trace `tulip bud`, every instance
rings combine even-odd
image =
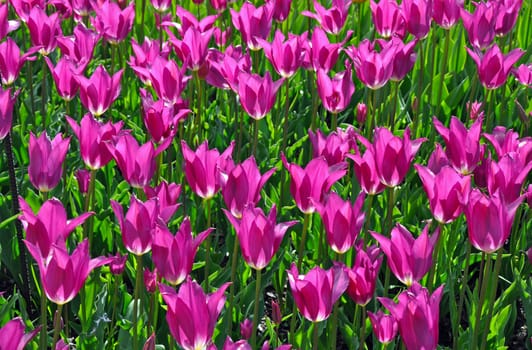
[[[282,321],[282,316],[279,304],[277,301],[272,301],[271,305],[272,309],[272,317],[271,317],[273,321],[276,325],[280,325]]]
[[[356,119],[359,124],[362,125],[365,123],[367,116],[367,108],[366,104],[362,103],[358,103],[357,105],[356,112]]]
[[[241,337],[246,340],[251,338],[252,334],[252,321],[249,319],[245,319],[244,321],[240,323],[240,329]]]
[[[147,268],[145,268],[144,271],[144,282],[146,289],[148,293],[153,293],[156,291],[157,283],[157,269],[155,268],[153,272],[151,271]]]
[[[109,265],[111,273],[115,275],[119,275],[123,273],[127,259],[128,255],[127,254],[122,256],[119,252],[113,258],[110,263]]]

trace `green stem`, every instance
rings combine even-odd
[[[202,101],[203,95],[202,84],[198,71],[194,71],[194,77],[196,82],[197,88],[197,111],[195,120],[196,130],[196,135],[201,141],[202,137],[201,119],[203,111],[202,110],[203,106]]]
[[[492,286],[491,292],[488,297],[488,308],[489,306],[488,313],[486,321],[485,319],[484,327],[482,335],[482,341],[480,349],[483,350],[486,348],[489,327],[493,314],[494,304],[494,300],[497,292],[499,273],[500,273],[502,258],[502,247],[497,251],[497,255],[494,270],[490,277],[491,277],[490,285]]]
[[[237,118],[239,115],[239,131],[237,147],[237,158],[240,162],[241,158],[241,152],[243,136],[243,126],[244,112],[241,108],[237,113]]]
[[[356,304],[355,306],[355,310],[352,323],[352,329],[353,335],[357,329],[359,328],[359,322],[361,307],[360,305]],[[350,350],[354,350],[354,345],[352,345],[351,347],[350,345]]]
[[[56,311],[54,319],[54,332],[53,336],[52,349],[55,349],[57,341],[58,341],[61,328],[61,317],[63,305],[59,304]],[[65,326],[68,327],[68,325]]]
[[[256,349],[257,331],[259,316],[260,295],[261,285],[261,271],[263,270],[258,269],[260,270],[256,270],[256,284],[255,288],[254,311],[253,321],[252,336],[252,340],[251,344],[253,349]]]
[[[41,326],[39,348],[41,350],[46,350],[48,341],[47,340],[47,298],[44,290],[44,286],[45,285],[41,284]]]
[[[395,80],[392,84],[393,90],[393,98],[392,109],[392,113],[390,113],[389,128],[393,133],[395,121],[395,117],[398,100],[399,82]]]
[[[443,58],[442,58],[440,71],[441,71],[440,79],[437,98],[438,106],[436,111],[437,111],[436,115],[439,116],[443,102],[442,100],[441,102],[442,96],[445,77],[447,71],[448,63],[447,61],[448,57],[450,42],[450,30],[446,30],[444,46]]]
[[[494,91],[493,89],[489,89],[486,93],[488,102],[488,109],[486,117],[486,127],[485,131],[490,133],[491,129],[491,126],[495,118],[495,116],[493,112],[494,102]]]
[[[482,278],[482,284],[480,292],[479,301],[476,312],[476,319],[474,329],[471,349],[477,349],[478,336],[479,334],[482,315],[482,312],[484,305],[488,283],[487,281],[490,280],[489,275],[491,269],[492,261],[490,254],[484,254],[482,255],[486,255],[487,260],[483,271]]]
[[[46,73],[48,68],[47,67],[46,62],[42,56],[42,71],[41,92],[41,108],[42,124],[43,132],[47,131],[46,130],[46,110],[47,98],[46,87],[47,89],[46,82],[47,75]]]
[[[108,334],[109,344],[113,344],[112,340],[114,332],[116,316],[116,308],[118,296],[118,288],[119,284],[121,284],[122,275],[116,275],[114,279],[113,287],[112,306],[112,315],[109,333]]]
[[[419,126],[422,115],[421,114],[423,110],[423,98],[422,93],[423,95],[424,71],[424,47],[423,43],[420,43],[420,66],[418,74],[418,89],[416,99],[417,97],[417,103],[416,110],[414,113],[413,130],[413,134],[417,136],[418,125]]]
[[[231,283],[230,288],[229,303],[227,327],[228,331],[227,334],[230,335],[232,334],[232,319],[234,303],[234,299],[236,279],[236,271],[238,259],[237,260],[238,254],[238,249],[239,243],[238,238],[235,233],[235,235],[233,247],[231,267]]]
[[[308,72],[309,75],[311,79],[311,87],[312,85],[311,92],[312,107],[311,110],[311,130],[315,132],[318,127],[317,122],[317,115],[318,103],[317,96],[316,81],[315,74],[311,72]]]
[[[139,310],[140,298],[140,294],[142,286],[143,274],[143,267],[142,256],[138,255],[135,255],[136,260],[137,264],[136,269],[136,277],[134,294],[133,317],[133,328],[134,326],[133,333],[134,337],[133,342],[133,350],[137,350],[139,345],[138,322],[139,314],[138,316]]]
[[[259,120],[257,119],[255,119],[254,124],[254,131],[253,146],[252,153],[254,157],[256,157],[258,138],[258,124]]]
[[[466,260],[466,264],[464,269],[464,273],[462,277],[459,299],[458,307],[458,311],[457,315],[458,319],[456,321],[459,325],[462,312],[465,295],[465,288],[467,287],[469,270],[470,262],[471,249],[471,245],[467,244]],[[457,349],[458,341],[458,335],[455,335],[453,339],[453,349]]]
[[[337,301],[334,306],[333,311],[332,319],[331,334],[330,333],[331,339],[330,343],[331,345],[330,349],[336,349],[337,339],[338,319],[339,305],[339,301]]]
[[[332,114],[331,131],[335,131],[337,128],[337,117],[338,117],[337,113],[332,113]]]
[[[286,153],[286,149],[288,132],[288,125],[289,107],[290,103],[289,96],[289,79],[286,79],[285,84],[284,82],[285,88],[285,101],[284,118],[283,133],[282,146],[281,150],[282,152]]]
[[[429,276],[428,285],[428,291],[432,291],[435,283],[434,279],[437,274],[436,273],[437,267],[439,262],[438,259],[440,255],[440,251],[442,246],[442,242],[444,241],[444,237],[443,237],[445,226],[441,223],[438,224],[440,231],[439,236],[434,250],[433,253],[432,261],[432,265]]]
[[[317,350],[318,348],[319,339],[318,334],[318,322],[314,322],[312,323],[313,327],[313,340],[312,344],[313,350]]]
[[[94,203],[95,186],[96,174],[96,170],[90,170],[89,188],[87,194],[85,198],[85,202],[84,211],[87,212],[92,211]],[[89,216],[85,222],[84,227],[85,237],[88,237],[89,241],[89,249],[93,248],[93,216]]]
[[[365,305],[363,306],[361,306],[361,319],[360,328],[361,326],[360,335],[360,349],[364,350],[365,348],[365,340],[366,320],[366,309]]]
[[[204,273],[205,289],[208,293],[210,289],[209,286],[209,282],[210,260],[210,253],[212,241],[211,235],[208,235],[206,239],[205,254],[205,266]],[[207,228],[209,228],[211,224],[211,197],[203,202],[206,209],[207,224]]]

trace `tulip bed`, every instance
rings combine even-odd
[[[459,1],[455,0],[305,1],[145,0],[132,2],[104,0],[12,0],[0,6],[0,137],[4,144],[0,167],[0,349],[354,349],[523,349],[532,347],[532,188],[529,175],[532,165],[532,139],[529,128],[532,115],[532,3],[520,0]]]

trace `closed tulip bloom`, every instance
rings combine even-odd
[[[314,0],[314,7],[316,14],[309,11],[302,11],[301,14],[314,19],[317,20],[323,30],[330,34],[338,34],[344,26],[347,18],[351,1],[349,0],[333,0],[331,9],[327,9],[320,4],[317,0]]]
[[[436,220],[443,224],[449,223],[455,220],[462,212],[463,205],[467,203],[469,197],[471,177],[464,176],[456,172],[452,167],[448,166],[443,167],[438,173],[434,173],[428,168],[415,163],[415,167],[422,182],[425,191],[428,197],[431,211]]]
[[[213,34],[214,28],[203,31],[201,31],[195,27],[191,26],[183,33],[182,39],[177,39],[169,30],[168,32],[172,44],[177,55],[183,63],[185,65],[193,71],[204,70],[207,56],[207,51],[209,47],[209,43]]]
[[[99,7],[95,8],[96,16],[91,18],[91,22],[93,26],[102,37],[108,42],[115,45],[124,40],[131,30],[135,15],[135,10],[133,2],[123,10],[120,7],[117,3],[107,0]]]
[[[370,4],[373,22],[376,30],[379,35],[385,38],[388,38],[396,36],[400,38],[404,38],[406,31],[406,25],[402,10],[395,0],[382,0],[377,3],[371,0]]]
[[[293,0],[266,0],[266,2],[272,2],[274,3],[273,12],[273,19],[278,22],[281,23],[285,21],[288,17],[290,12],[292,1]]]
[[[275,168],[269,170],[263,175],[261,175],[256,163],[255,159],[253,155],[240,164],[238,164],[227,173],[225,182],[222,185],[222,196],[227,207],[235,218],[241,218],[244,207],[255,207],[261,198],[260,193],[261,189],[276,170]]]
[[[157,57],[160,56],[165,59],[167,59],[170,51],[170,47],[168,42],[163,43],[162,49],[160,46],[158,40],[155,40],[145,37],[142,45],[136,42],[134,38],[131,39],[131,46],[134,56],[130,57],[128,64],[139,78],[145,85],[151,85],[151,77],[150,72],[152,64],[155,62]]]
[[[398,326],[397,322],[394,317],[395,316],[384,314],[380,309],[377,313],[373,313],[368,311],[368,315],[370,319],[372,326],[373,331],[379,342],[383,344],[388,344],[396,337],[398,330]]]
[[[191,150],[184,140],[181,141],[184,163],[184,168],[186,180],[194,193],[204,199],[212,198],[218,191],[221,185],[220,180],[220,170],[225,171],[223,167],[223,163],[230,159],[234,146],[234,142],[220,155],[218,149],[208,149],[208,141],[203,142],[195,152]]]
[[[25,326],[24,322],[20,317],[16,317],[8,322],[2,327],[0,329],[0,349],[4,350],[23,350],[30,341],[40,332],[41,326],[38,327],[29,333],[25,334]]]
[[[483,50],[489,47],[493,42],[495,35],[495,29],[497,5],[493,2],[477,2],[475,10],[472,14],[463,8],[461,10],[461,16],[464,27],[468,34],[469,41],[473,47]]]
[[[483,86],[488,89],[495,89],[503,85],[506,81],[514,65],[521,57],[524,53],[524,51],[520,49],[515,49],[506,55],[504,55],[497,44],[494,44],[483,54],[467,48],[468,53],[477,65],[479,79]]]
[[[392,47],[390,49],[394,51],[394,54],[392,59],[393,63],[393,67],[391,75],[389,80],[396,81],[401,81],[412,69],[417,59],[417,55],[414,50],[417,43],[417,39],[406,44],[400,39],[394,36],[387,44],[381,44],[382,48],[387,45]]]
[[[277,73],[284,78],[289,78],[294,75],[301,65],[303,58],[303,40],[306,40],[306,35],[299,36],[291,34],[288,35],[288,38],[285,42],[285,38],[280,30],[277,30],[272,43],[259,38],[257,40],[263,49],[265,55],[271,63]]]
[[[373,148],[368,140],[359,135],[357,136],[358,140],[364,140],[366,147],[364,154],[362,156],[358,153],[346,155],[354,161],[354,172],[359,184],[360,184],[361,188],[366,194],[373,195],[383,192],[386,187],[381,181],[377,169],[375,152]]]
[[[75,173],[75,175],[78,185],[79,192],[83,194],[87,194],[88,193],[89,185],[90,181],[91,171],[84,169],[78,169]]]
[[[182,283],[192,270],[192,266],[198,249],[201,243],[206,239],[208,234],[214,229],[210,228],[193,237],[189,217],[185,218],[175,236],[164,225],[157,225],[154,233],[152,247],[152,259],[160,275],[169,283],[174,286]]]
[[[532,137],[526,136],[528,137],[519,138],[519,134],[511,129],[507,129],[502,126],[497,126],[493,129],[492,134],[484,133],[483,135],[492,145],[499,159],[503,158],[507,154],[515,152],[518,156],[523,164],[528,164],[532,159]]]
[[[393,70],[393,60],[395,53],[395,49],[390,46],[383,47],[381,51],[377,52],[375,44],[366,39],[365,39],[359,44],[358,48],[353,46],[349,47],[346,52],[351,59],[353,60],[357,76],[362,82],[366,86],[371,89],[378,89],[385,85],[391,77]]]
[[[418,39],[422,39],[427,36],[431,25],[433,0],[403,0],[401,4],[406,24],[407,30]]]
[[[111,261],[109,263],[109,267],[112,274],[117,275],[121,275],[123,272],[125,268],[126,263],[128,256],[128,254],[122,255],[118,252],[115,256],[111,257]]]
[[[38,248],[28,241],[24,241],[30,253],[36,261],[39,267],[40,277],[44,291],[48,299],[58,305],[63,305],[74,299],[84,284],[88,276],[92,270],[105,264],[109,263],[111,258],[101,257],[90,259],[88,241],[86,238],[82,243],[77,246],[71,256],[65,248],[59,245],[52,245],[51,251],[48,257],[41,256]]]
[[[139,256],[143,255],[151,250],[152,246],[153,237],[157,228],[159,213],[157,199],[150,199],[145,202],[140,201],[132,194],[130,201],[129,209],[125,216],[122,207],[118,202],[111,200],[111,206],[119,222],[122,238],[124,245],[129,252],[135,255]]]
[[[498,4],[496,13],[495,28],[495,34],[498,36],[503,36],[509,33],[514,27],[517,21],[518,16],[520,10],[522,6],[522,0],[495,0],[495,3]]]
[[[86,28],[83,24],[78,24],[74,29],[73,36],[63,37],[58,37],[57,39],[59,48],[61,49],[62,54],[70,59],[74,63],[78,72],[81,72],[85,70],[88,64],[92,59],[95,46],[99,40],[100,36],[91,30]]]
[[[354,204],[349,201],[344,201],[336,192],[331,192],[326,198],[324,204],[319,203],[315,203],[318,212],[321,216],[326,233],[327,240],[333,251],[339,254],[344,254],[353,246],[362,228],[366,214],[362,211],[365,197],[364,193],[359,194]]]
[[[473,120],[474,121],[480,118],[484,119],[484,117],[483,104],[480,102],[476,101],[472,102],[468,101],[466,104],[466,108],[469,113],[469,119]]]
[[[365,124],[365,123],[367,116],[367,107],[365,103],[360,102],[360,103],[357,104],[356,111],[356,119],[360,126],[361,125]]]
[[[256,8],[251,2],[247,1],[246,0],[238,12],[230,8],[232,22],[235,28],[241,33],[243,42],[245,43],[250,50],[255,51],[261,48],[256,38],[260,38],[265,39],[269,36],[272,24],[274,2],[270,2]]]
[[[49,256],[53,244],[59,244],[64,243],[70,234],[74,231],[76,227],[83,224],[87,218],[94,214],[91,212],[82,214],[75,218],[68,220],[65,208],[61,202],[55,198],[45,201],[36,215],[26,201],[21,197],[19,197],[19,204],[22,212],[18,219],[22,222],[23,227],[26,232],[26,240],[34,245],[39,251],[41,256],[45,258]]]
[[[0,43],[0,74],[2,85],[7,86],[12,85],[17,78],[24,63],[28,60],[35,60],[35,57],[30,56],[35,53],[35,49],[32,49],[23,55],[21,55],[20,50],[14,40],[9,37]]]
[[[326,160],[322,157],[312,159],[303,170],[299,165],[288,163],[284,154],[281,154],[282,160],[285,167],[289,172],[291,177],[290,191],[299,209],[306,214],[310,214],[316,211],[315,203],[319,203],[335,182],[343,177],[347,171],[347,163],[344,162],[338,163],[333,166],[329,166]]]
[[[62,35],[60,24],[59,13],[54,13],[48,17],[44,9],[39,6],[35,6],[30,10],[27,24],[30,34],[32,45],[35,47],[39,47],[39,52],[44,56],[46,56],[52,52],[57,46],[57,37]]]
[[[206,295],[200,285],[188,278],[180,287],[177,294],[174,289],[163,284],[159,284],[159,289],[164,300],[168,307],[166,314],[166,318],[171,334],[180,346],[186,350],[208,349],[212,344],[212,338],[218,317],[225,303],[225,298],[224,293],[230,283],[226,283],[219,288],[216,292]]]
[[[332,80],[322,68],[317,71],[317,87],[320,98],[325,109],[334,114],[340,113],[347,108],[355,91],[355,85],[352,78],[351,65],[346,62],[346,70],[336,73]]]
[[[75,120],[67,116],[66,117],[69,124],[79,141],[82,160],[89,169],[96,170],[102,168],[113,159],[112,153],[108,149],[107,145],[121,130],[123,122],[121,121],[114,124],[109,121],[105,124],[98,121],[90,114],[86,114],[82,119],[79,126]]]
[[[427,224],[418,238],[414,238],[412,235],[404,226],[398,224],[391,230],[391,238],[388,238],[375,232],[371,231],[371,235],[376,239],[387,258],[388,266],[397,279],[407,286],[411,286],[414,281],[420,281],[430,269],[433,263],[432,254],[440,233],[439,227],[429,238],[428,232],[430,224]]]
[[[530,264],[532,264],[532,247],[530,247],[527,251],[527,257]]]
[[[360,247],[356,249],[356,257],[352,268],[347,268],[346,270],[348,274],[349,282],[347,293],[352,300],[358,305],[365,306],[372,300],[374,296],[380,268],[383,260],[381,250],[375,245],[367,248],[366,252]]]
[[[254,119],[259,120],[265,117],[270,111],[272,109],[276,99],[276,93],[284,81],[284,79],[282,78],[274,82],[271,77],[270,73],[267,71],[264,77],[252,73],[240,72],[238,79],[238,93],[241,105],[248,115]]]
[[[433,119],[433,123],[436,129],[445,141],[446,147],[445,152],[450,163],[458,172],[465,175],[473,172],[479,162],[483,152],[479,141],[482,127],[482,119],[477,119],[468,130],[465,126],[458,118],[451,116],[450,128],[445,128],[441,122],[436,118]]]
[[[9,88],[6,90],[0,88],[0,140],[3,140],[8,134],[11,130],[12,122],[13,110],[16,99],[18,95],[19,91],[15,92],[15,94],[11,95],[11,89]]]
[[[80,99],[82,104],[90,113],[96,117],[99,117],[104,114],[120,94],[120,81],[124,70],[120,70],[111,77],[103,66],[99,65],[89,79],[82,75],[78,75],[78,81],[80,85]]]
[[[328,270],[324,270],[320,267],[316,267],[311,270],[305,275],[299,275],[296,265],[292,262],[291,269],[287,271],[288,275],[288,279],[294,300],[301,314],[307,319],[312,322],[319,322],[328,318],[332,311],[333,306],[345,291],[348,286],[348,278],[344,266],[339,264],[334,266]]]
[[[209,64],[209,71],[207,74],[206,79],[207,83],[221,89],[229,89],[238,94],[239,76],[240,72],[251,73],[251,56],[247,53],[242,53],[241,47],[235,48],[230,46],[222,53],[214,49],[210,51],[208,56]]]
[[[174,183],[169,183],[165,180],[162,180],[157,186],[153,188],[149,186],[144,187],[144,191],[148,199],[156,198],[158,199],[159,213],[160,218],[166,223],[169,222],[172,217],[181,204],[177,202],[181,192],[181,185]]]
[[[517,153],[512,152],[506,154],[497,162],[493,160],[489,160],[489,165],[487,169],[487,182],[488,192],[493,196],[498,190],[502,200],[506,203],[509,204],[517,200],[521,194],[521,190],[529,173],[532,168],[532,162],[524,164]]]
[[[325,158],[327,162],[330,166],[344,161],[346,156],[352,149],[356,149],[355,133],[354,128],[350,126],[344,131],[339,128],[335,131],[331,132],[329,135],[325,136],[320,129],[317,129],[315,134],[310,128],[308,131],[309,138],[312,144],[313,152],[313,159],[321,156]]]
[[[163,100],[169,105],[175,105],[181,101],[181,94],[185,87],[189,77],[185,76],[185,70],[179,67],[175,61],[171,59],[166,59],[162,57],[157,57],[151,66],[150,75],[150,79],[153,87],[158,97]]]
[[[428,290],[415,282],[409,289],[404,291],[399,295],[397,304],[391,299],[379,297],[378,299],[390,312],[397,322],[402,340],[408,350],[416,350],[420,349],[431,350],[435,350],[438,346],[439,324],[439,306],[443,293],[443,285],[439,287],[430,295]]]
[[[75,68],[72,62],[67,58],[63,57],[58,61],[56,66],[54,68],[53,64],[48,57],[45,57],[46,62],[51,72],[58,94],[66,101],[71,101],[75,96],[79,88],[79,84],[74,71]]]
[[[62,165],[65,159],[69,147],[70,137],[63,139],[61,134],[56,135],[54,139],[50,140],[44,131],[37,139],[31,131],[30,133],[29,148],[29,164],[28,168],[29,178],[34,187],[41,192],[47,192],[56,187],[60,180],[62,175],[63,169]]]
[[[516,79],[522,84],[528,87],[532,87],[532,64],[522,64],[512,70],[512,72]]]
[[[441,27],[447,30],[453,27],[457,23],[460,18],[460,13],[463,6],[463,0],[433,0],[433,10],[432,17],[435,22]]]

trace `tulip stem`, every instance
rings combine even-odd
[[[45,132],[46,130],[46,101],[47,97],[46,92],[46,77],[47,79],[46,73],[48,68],[44,59],[44,57],[42,57],[42,71],[41,92],[41,106],[42,126],[43,130],[41,131]]]
[[[284,82],[285,88],[285,102],[284,117],[283,134],[282,145],[282,149],[281,147],[282,152],[286,153],[286,148],[288,132],[288,123],[289,107],[290,103],[289,96],[289,79],[286,79],[285,84]]]
[[[255,119],[254,126],[254,133],[253,144],[253,148],[252,153],[254,157],[256,157],[258,138],[258,124],[259,120],[257,119]]]
[[[108,335],[108,343],[112,345],[113,344],[112,340],[114,332],[116,315],[116,307],[118,295],[118,288],[119,284],[121,284],[122,275],[120,274],[115,276],[114,281],[112,303],[112,314],[111,318],[110,329]]]
[[[142,256],[138,255],[135,255],[136,260],[137,264],[136,269],[136,277],[134,294],[133,317],[133,328],[134,326],[133,333],[134,338],[133,341],[133,350],[137,350],[139,341],[138,326],[138,306],[140,302],[139,297],[141,287],[141,283],[143,278],[142,261]]]
[[[41,287],[41,327],[39,347],[40,350],[46,350],[47,348],[47,298],[44,289],[44,285],[42,282]]]
[[[358,329],[359,325],[359,323],[358,325],[360,314],[361,308],[357,303],[355,306],[355,310],[353,318],[352,327],[352,331],[354,335],[356,329]],[[350,346],[350,349],[353,350],[354,348],[354,346]]]
[[[61,317],[63,305],[62,304],[58,304],[54,319],[54,332],[53,337],[52,348],[50,349],[55,349],[57,341],[58,341],[61,328]]]
[[[486,96],[487,94],[488,108],[488,109],[486,117],[486,127],[485,131],[490,133],[492,123],[495,117],[494,112],[493,114],[494,98],[494,90],[492,89],[487,89]]]
[[[442,242],[444,238],[442,237],[444,232],[445,226],[440,222],[438,224],[440,231],[438,239],[436,243],[435,249],[433,250],[432,265],[429,276],[428,285],[428,290],[432,292],[433,291],[433,287],[435,283],[434,279],[436,275],[436,272],[438,264],[438,259],[440,255],[441,245],[442,247]]]
[[[311,113],[311,130],[315,132],[318,127],[317,124],[317,113],[318,103],[317,105],[316,83],[315,74],[308,72],[309,75],[311,79],[311,101],[312,106]]]
[[[236,277],[236,273],[238,250],[238,242],[239,244],[238,238],[235,233],[232,256],[231,269],[231,278],[229,302],[228,317],[227,333],[229,336],[232,332],[232,320],[234,303],[235,283]]]
[[[313,327],[313,337],[312,348],[313,350],[317,350],[318,348],[319,339],[318,332],[319,328],[318,327],[318,322],[314,322],[312,323]]]
[[[441,63],[440,75],[440,79],[437,98],[437,106],[438,104],[436,115],[438,116],[440,113],[443,100],[441,101],[445,77],[447,71],[448,61],[447,63],[450,41],[450,29],[446,30],[443,57]]]
[[[413,125],[413,130],[414,136],[417,136],[418,127],[422,116],[423,108],[423,95],[424,73],[425,60],[424,53],[424,47],[423,42],[421,42],[419,51],[420,63],[420,67],[418,73],[418,90],[416,98],[417,100],[417,106],[415,107]]]
[[[198,140],[198,144],[200,143],[199,142],[202,138],[201,133],[202,135],[201,125],[200,127],[201,122],[202,112],[202,96],[203,98],[202,84],[198,71],[194,71],[194,78],[196,82],[197,88],[197,112],[195,118],[196,135],[199,139]]]
[[[206,248],[205,257],[205,265],[204,274],[205,288],[208,294],[209,290],[209,281],[210,259],[210,253],[212,240],[211,235],[208,235],[206,239],[206,243],[205,250]],[[204,206],[206,207],[207,227],[208,228],[210,227],[211,223],[211,199],[209,198],[204,201]]]
[[[498,278],[500,271],[502,259],[502,248],[498,248],[497,255],[495,264],[494,271],[491,275],[492,280],[489,282],[492,287],[491,292],[488,297],[488,308],[489,306],[488,312],[487,319],[484,324],[484,327],[482,335],[482,341],[480,349],[483,350],[486,348],[486,345],[488,334],[487,334],[493,313],[494,303],[494,299],[496,295],[497,291],[498,283]]]
[[[392,132],[393,133],[395,121],[395,117],[398,100],[399,84],[398,80],[397,82],[392,82],[393,94],[392,113],[390,113],[389,127]]]
[[[338,300],[334,305],[332,319],[331,331],[330,338],[331,336],[330,346],[331,344],[330,349],[336,349],[337,339],[338,320],[339,302]]]
[[[93,199],[95,190],[96,170],[90,170],[89,187],[85,199],[84,211],[87,212],[91,211],[93,208]],[[93,239],[93,217],[91,216],[87,218],[85,224],[84,222],[84,227],[85,237],[88,237],[89,241],[89,249],[93,248],[92,247]]]
[[[261,269],[257,269],[259,270],[256,270],[256,284],[255,288],[254,311],[253,321],[252,326],[253,324],[252,333],[252,349],[256,349],[257,331],[258,324],[259,318],[260,293],[261,285]]]
[[[360,329],[361,327],[360,334],[360,343],[359,348],[363,350],[365,349],[365,340],[366,320],[366,308],[365,306],[361,306],[361,316]]]
[[[376,116],[375,109],[376,99],[375,95],[375,91],[372,89],[369,90],[368,101],[368,105],[370,106],[370,110],[369,117],[367,121],[366,138],[368,138],[368,140],[371,140],[371,135],[374,123],[374,120]]]
[[[466,260],[466,264],[464,270],[461,283],[460,293],[458,307],[458,311],[457,315],[458,319],[456,321],[459,325],[462,312],[464,299],[465,295],[465,289],[467,285],[468,280],[469,268],[470,264],[471,246],[470,244],[467,244]],[[453,336],[453,349],[457,349],[458,341],[458,335]]]
[[[482,282],[479,299],[479,303],[477,305],[476,315],[476,319],[474,329],[471,349],[477,349],[478,336],[480,327],[482,312],[485,300],[488,283],[487,282],[489,278],[489,274],[491,269],[492,261],[490,254],[483,253],[483,256],[486,256],[486,263],[482,275]]]

